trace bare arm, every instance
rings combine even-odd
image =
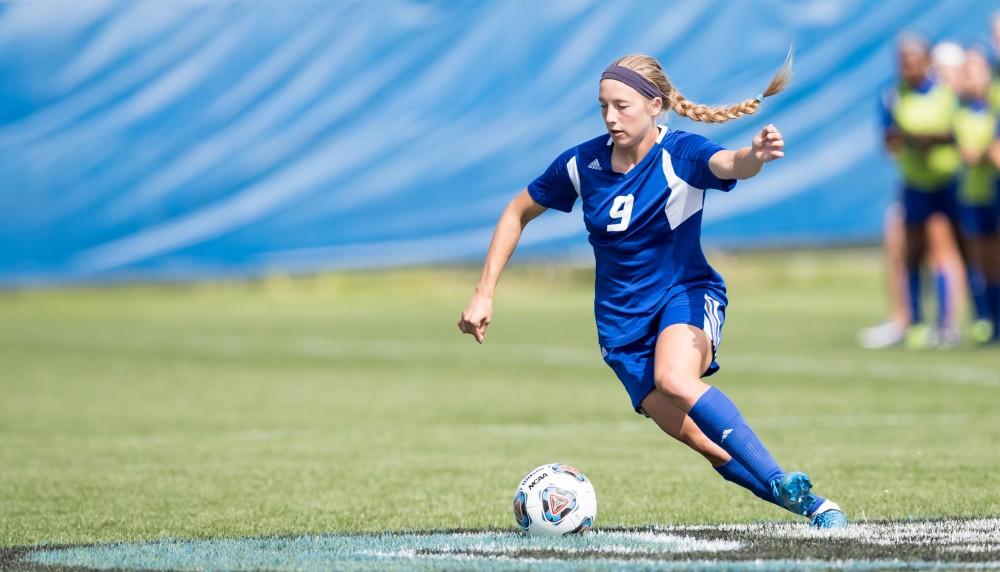
[[[737,150],[722,150],[715,153],[709,160],[709,168],[716,177],[726,180],[733,179],[748,179],[759,173],[765,163],[778,159],[784,156],[783,148],[784,144],[783,137],[776,127],[768,125],[755,136],[750,147],[744,147]]]
[[[890,155],[894,157],[897,156],[905,144],[905,140],[902,134],[895,129],[891,129],[886,131],[884,138],[885,145]]]
[[[969,147],[965,147],[959,146],[959,153],[963,162],[967,165],[973,166],[990,161],[989,155],[991,153],[989,148],[981,151],[977,149]]]
[[[935,145],[953,143],[955,140],[953,133],[941,133],[943,134],[920,135],[903,135],[904,142],[922,151],[926,151]]]
[[[473,335],[478,343],[485,342],[485,333],[492,317],[492,300],[499,278],[517,245],[524,227],[547,209],[535,202],[525,188],[506,207],[497,224],[489,247],[481,277],[476,287],[475,292],[461,315],[458,326],[462,332]]]

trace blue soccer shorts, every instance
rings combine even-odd
[[[962,204],[960,209],[960,228],[965,235],[975,237],[983,237],[995,235],[1000,227],[1000,211],[994,205],[984,206],[963,205]]]
[[[719,365],[714,358],[721,342],[727,299],[724,292],[713,288],[696,288],[672,296],[661,308],[648,333],[641,338],[624,346],[612,348],[600,348],[606,364],[614,371],[629,395],[633,409],[642,415],[641,403],[655,388],[653,376],[655,347],[660,333],[669,326],[677,324],[688,324],[704,330],[711,341],[713,356],[712,364],[701,376],[710,376],[719,370]]]
[[[956,182],[951,182],[937,189],[929,191],[904,186],[902,192],[902,202],[904,213],[904,220],[906,225],[923,225],[932,214],[939,212],[951,220],[957,222],[959,214],[958,210],[957,187]]]

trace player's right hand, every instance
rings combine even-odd
[[[458,322],[459,329],[464,333],[472,335],[478,343],[482,344],[485,340],[485,336],[486,330],[490,323],[492,316],[492,298],[476,293],[472,297],[464,311],[462,313]]]
[[[783,137],[779,130],[772,124],[767,124],[753,139],[751,145],[751,152],[756,159],[762,163],[766,163],[784,157],[784,142]]]

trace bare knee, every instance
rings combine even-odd
[[[654,374],[654,382],[657,390],[663,394],[676,406],[683,411],[689,411],[698,394],[698,386],[702,384],[699,378],[690,372],[680,369],[682,368],[664,367],[657,370]]]

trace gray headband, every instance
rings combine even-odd
[[[632,88],[644,96],[650,99],[658,97],[664,99],[658,87],[651,81],[639,73],[627,67],[612,64],[606,68],[602,74],[601,79],[610,79],[618,81]]]

